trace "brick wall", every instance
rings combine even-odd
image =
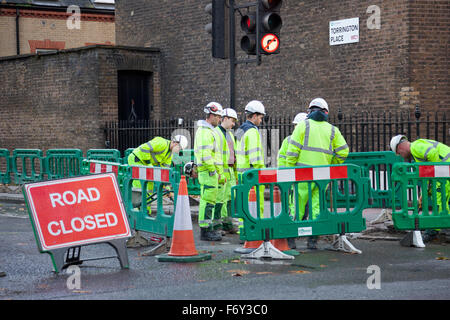
[[[448,46],[448,1],[422,1],[324,0],[320,1],[284,1],[281,11],[283,26],[281,30],[281,54],[264,57],[262,65],[239,65],[236,74],[236,108],[239,113],[250,99],[261,99],[271,114],[282,112],[292,114],[303,110],[310,100],[320,95],[329,102],[332,113],[341,108],[343,112],[354,113],[371,110],[411,110],[417,102],[422,105],[422,110],[432,110],[437,105],[449,109]],[[227,60],[212,59],[210,35],[204,31],[204,26],[212,18],[203,11],[209,0],[193,0],[179,1],[138,0],[116,2],[116,44],[158,47],[161,51],[163,116],[184,116],[187,110],[198,117],[202,116],[202,106],[212,100],[217,100],[225,106],[229,103],[229,65]],[[335,46],[329,46],[329,21],[360,17],[360,43]],[[366,12],[370,5],[377,5],[381,10],[381,29],[368,29],[367,22],[372,14]],[[236,53],[243,58],[239,45],[241,33],[239,25],[240,16],[236,13],[237,44]],[[418,56],[424,45],[428,48],[427,56]],[[426,43],[435,43],[431,47]]]
[[[449,47],[450,39],[450,1],[446,0],[431,1],[421,0],[412,0],[410,6],[410,73],[411,81],[410,85],[412,92],[419,102],[434,111],[449,110],[450,106],[450,51]]]
[[[117,71],[122,68],[141,70],[146,64],[154,67],[153,75],[155,86],[154,92],[159,92],[159,50],[102,46],[96,46],[79,49],[65,50],[56,54],[34,55],[25,55],[12,58],[0,58],[0,120],[0,148],[12,150],[20,148],[35,148],[43,150],[55,148],[79,148],[85,152],[91,148],[105,148],[105,137],[103,129],[106,121],[117,120],[118,116],[117,97]],[[155,110],[159,112],[161,105],[155,105]]]
[[[98,14],[81,14],[80,28],[69,29],[67,26],[67,18],[71,15],[64,12],[41,11],[22,9],[20,11],[19,24],[20,54],[32,53],[32,48],[29,41],[43,41],[47,39],[51,41],[64,42],[64,49],[80,47],[90,44],[115,44],[115,30],[114,15]],[[0,8],[0,56],[7,56],[16,55],[16,26],[15,17],[16,13],[15,9]]]

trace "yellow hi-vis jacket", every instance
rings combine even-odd
[[[410,147],[412,156],[416,162],[450,162],[450,147],[442,143],[433,140],[425,139],[419,139],[413,142],[412,142]]]
[[[317,121],[308,119],[299,123],[295,128],[291,136],[286,155],[286,166],[289,167],[309,165],[320,165],[339,164],[344,162],[348,156],[349,150],[348,146],[344,138],[338,128],[325,121]]]
[[[135,157],[134,162],[140,164],[144,165],[148,165],[160,167],[170,167],[172,160],[172,153],[170,149],[170,140],[165,139],[161,137],[156,137],[149,141],[145,143],[134,149],[131,155]]]
[[[203,119],[197,122],[198,127],[197,131],[195,135],[194,146],[194,150],[195,160],[199,172],[208,171],[211,176],[216,173],[222,176],[223,172],[222,150],[218,149],[218,140],[217,134],[213,126]]]
[[[290,139],[291,136],[289,136],[284,139],[280,148],[278,152],[277,159],[277,166],[280,167],[285,167],[286,165],[286,155],[287,149],[289,145]]]
[[[238,130],[236,133],[237,142],[236,140],[236,167],[239,174],[243,173],[251,168],[260,169],[265,167],[264,160],[264,153],[259,132],[256,126],[249,121],[246,121]]]
[[[226,130],[218,125],[215,130],[218,137],[218,150],[222,150],[222,157],[223,170],[228,180],[232,177],[227,173],[234,172],[229,168],[233,169],[235,162],[235,152],[236,146],[235,139],[233,134],[230,130]]]

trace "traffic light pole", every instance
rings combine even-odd
[[[243,8],[247,8],[255,6],[257,11],[259,7],[261,0],[257,0],[257,1],[240,5],[235,5],[235,0],[229,0],[229,49],[230,71],[230,108],[235,109],[235,78],[236,66],[239,64],[256,62],[259,66],[261,63],[261,58],[259,40],[260,35],[260,31],[258,27],[256,29],[256,57],[252,59],[242,59],[240,60],[236,59],[235,48],[235,37],[236,33],[235,28],[235,11]],[[259,14],[256,14],[256,26],[259,26],[260,20]]]

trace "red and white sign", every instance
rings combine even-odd
[[[114,172],[117,176],[119,166],[117,165],[112,165],[98,162],[92,161],[90,164],[90,173],[103,173]]]
[[[165,169],[149,167],[133,166],[132,169],[132,179],[137,179],[153,181],[162,182],[169,182],[170,175],[170,171],[169,169]]]
[[[269,34],[264,35],[262,39],[261,40],[261,46],[264,51],[268,53],[272,53],[276,51],[279,47],[279,40],[277,36],[273,34],[269,33]]]
[[[420,166],[419,167],[419,177],[428,177],[430,178],[434,177],[438,178],[445,177],[450,177],[450,166],[448,165],[437,166],[431,165],[422,165]]]
[[[333,167],[313,167],[288,169],[270,170],[259,170],[259,183],[268,183],[289,182],[302,181],[317,180],[340,179],[344,179],[348,178],[347,166],[337,166]]]
[[[48,251],[59,248],[68,247],[130,237],[131,235],[126,212],[123,204],[120,192],[114,173],[103,174],[26,184],[24,188],[34,224],[36,232],[42,251]]]

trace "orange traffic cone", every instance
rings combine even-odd
[[[211,254],[199,254],[196,249],[195,246],[193,231],[187,187],[186,179],[183,175],[180,181],[175,211],[174,223],[171,248],[169,253],[157,256],[158,261],[163,262],[169,261],[172,262],[197,262],[211,259]]]
[[[298,255],[299,253],[295,250],[293,250],[289,247],[288,242],[286,238],[282,239],[276,239],[270,240],[273,246],[284,253],[292,255]],[[276,217],[280,215],[281,213],[282,208],[281,199],[281,193],[278,187],[274,186],[273,194],[274,210],[274,216]]]
[[[260,247],[263,242],[262,240],[258,241],[245,241],[244,246],[241,248],[237,248],[233,251],[237,253],[245,254],[249,253]],[[256,193],[254,188],[251,188],[249,194],[249,200],[248,202],[249,206],[249,210],[252,217],[257,218],[257,206]]]

